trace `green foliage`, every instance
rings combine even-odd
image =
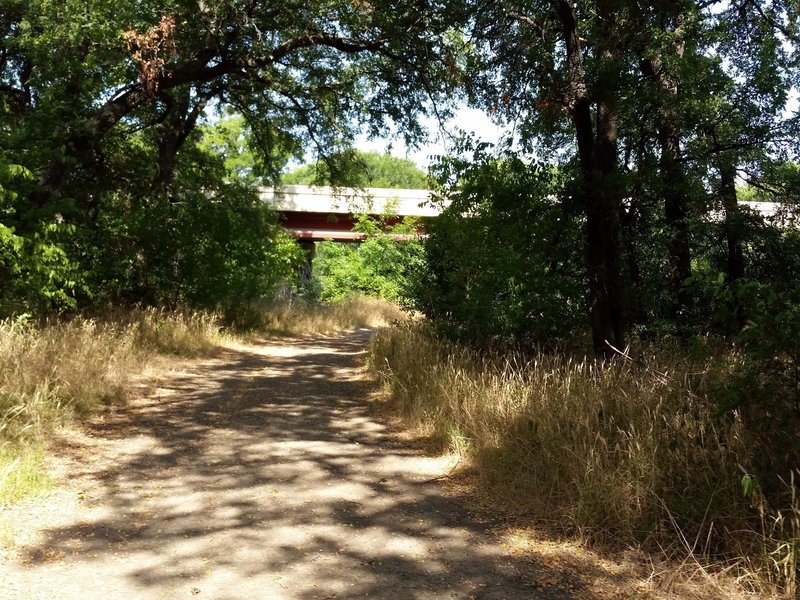
[[[185,0],[128,3],[115,0],[88,5],[78,1],[13,0],[0,7],[0,316],[97,306],[109,302],[211,306],[233,311],[293,278],[299,252],[258,199],[253,185],[276,182],[289,156],[302,156],[313,143],[319,156],[342,157],[363,128],[376,135],[394,125],[411,141],[423,135],[417,121],[431,97],[441,97],[449,77],[443,62],[429,58],[446,54],[453,41],[438,39],[437,33],[451,29],[449,20],[421,13],[418,7],[341,4],[286,5],[280,9],[229,2],[210,8]],[[375,167],[382,182],[403,170],[408,178],[412,165],[394,161],[388,174]],[[424,91],[407,85],[423,70],[433,76]]]
[[[275,131],[269,130],[269,139],[266,143],[254,131],[241,115],[228,115],[218,121],[200,128],[199,150],[222,157],[227,180],[233,182],[244,184],[262,184],[269,183],[284,165],[288,156],[295,150],[291,139]]]
[[[279,226],[275,215],[261,201],[254,191],[239,184],[224,184],[212,193],[204,189],[184,194],[179,202],[155,202],[137,206],[118,198],[110,199],[113,204],[105,207],[103,219],[94,231],[84,233],[93,237],[82,241],[83,248],[95,242],[90,263],[95,293],[112,302],[139,302],[160,306],[188,305],[205,308],[217,308],[234,313],[250,302],[273,293],[278,286],[292,281],[300,258],[300,248]],[[103,250],[113,239],[119,249],[112,257]]]
[[[312,273],[317,286],[320,299],[324,301],[340,301],[356,294],[381,298],[394,302],[407,302],[411,277],[421,266],[423,256],[421,243],[415,238],[416,228],[415,222],[411,219],[389,226],[377,219],[362,215],[355,229],[368,236],[361,243],[352,245],[326,241],[317,243]],[[396,239],[392,236],[408,236],[412,239]]]
[[[412,161],[374,152],[364,152],[357,151],[339,154],[317,162],[299,167],[283,175],[282,184],[325,185],[332,185],[344,187],[410,189],[426,189],[428,185],[427,175]]]
[[[82,288],[81,274],[77,266],[67,255],[62,246],[75,232],[74,227],[63,223],[60,215],[53,215],[49,219],[31,223],[24,216],[25,194],[32,186],[33,175],[22,166],[0,162],[0,317],[26,312],[41,315],[53,310],[59,311],[76,307],[75,293]]]
[[[426,266],[416,279],[414,305],[452,336],[481,344],[523,345],[548,344],[583,330],[585,276],[581,268],[580,223],[571,218],[558,195],[563,184],[556,171],[509,154],[494,159],[484,146],[478,146],[470,158],[445,160],[438,167],[440,179],[445,184],[442,193],[453,201],[430,226],[425,244]]]
[[[774,285],[766,285],[754,280],[740,280],[725,284],[722,274],[710,284],[713,290],[712,317],[722,332],[735,331],[732,336],[740,350],[737,360],[730,365],[731,379],[720,393],[719,404],[722,411],[744,410],[752,419],[752,426],[786,433],[796,431],[800,426],[800,292],[796,288],[782,289]],[[800,447],[794,441],[790,443],[800,453]]]
[[[675,335],[686,350],[720,337],[727,363],[711,376],[715,419],[740,423],[765,447],[765,464],[754,466],[763,495],[771,500],[779,477],[798,467],[800,320],[800,235],[789,220],[772,222],[740,207],[739,199],[765,200],[796,207],[800,183],[797,142],[800,120],[788,114],[787,99],[797,82],[798,6],[785,0],[742,2],[595,2],[510,0],[499,3],[406,1],[267,3],[168,1],[9,0],[0,9],[0,315],[37,315],[115,303],[210,307],[235,316],[294,277],[301,252],[259,200],[255,185],[278,181],[288,158],[316,152],[317,162],[282,177],[284,183],[320,183],[338,186],[424,188],[427,178],[409,161],[350,149],[355,138],[394,129],[411,142],[423,138],[419,117],[430,110],[444,119],[451,100],[461,97],[512,123],[518,154],[464,144],[439,165],[441,199],[451,201],[423,243],[394,240],[384,234],[390,221],[361,220],[356,229],[367,236],[360,246],[320,244],[314,266],[319,294],[327,301],[359,292],[412,303],[451,337],[488,347],[552,347],[571,339],[581,341],[590,327],[595,352],[610,355],[606,342],[624,345],[626,328],[639,341]],[[697,431],[717,424],[701,410]],[[225,117],[207,122],[210,109]],[[408,223],[393,232],[413,233]]]

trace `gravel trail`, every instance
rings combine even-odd
[[[375,386],[362,372],[370,330],[336,336],[262,342],[228,348],[214,358],[187,362],[187,368],[160,381],[160,387],[124,408],[91,424],[64,467],[64,484],[50,496],[14,508],[29,530],[13,551],[0,556],[0,599],[17,599],[266,599],[344,599],[368,597],[394,599],[512,599],[556,597],[533,588],[534,575],[508,557],[484,524],[476,523],[457,500],[443,494],[435,478],[447,470],[441,459],[424,458],[392,437],[369,409],[368,399]]]

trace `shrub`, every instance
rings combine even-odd
[[[314,279],[318,282],[319,298],[325,302],[340,301],[352,295],[370,296],[398,303],[408,302],[412,275],[420,269],[423,257],[422,247],[418,239],[394,239],[393,234],[416,236],[416,221],[407,219],[390,227],[386,222],[392,215],[387,215],[378,219],[362,216],[354,229],[368,236],[363,242],[351,245],[325,241],[317,244],[312,271]]]
[[[567,203],[555,199],[562,186],[557,172],[510,155],[500,158],[490,157],[478,148],[472,161],[449,159],[438,166],[451,203],[431,225],[424,243],[425,256],[424,266],[418,270],[412,295],[414,307],[429,317],[439,331],[452,338],[482,346],[533,346],[573,337],[575,333],[586,330],[585,279],[581,250],[583,246],[580,222],[569,216]]]

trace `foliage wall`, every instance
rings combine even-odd
[[[363,240],[354,244],[344,244],[331,241],[317,242],[312,267],[312,279],[307,293],[324,301],[341,301],[354,294],[382,298],[396,303],[408,305],[411,301],[412,287],[423,265],[423,249],[417,234],[418,223],[412,218],[406,218],[399,222],[390,213],[377,217],[361,215],[353,230],[365,236]]]
[[[485,147],[479,147],[469,160],[449,159],[438,165],[440,178],[453,183],[446,196],[450,203],[429,228],[425,244],[425,269],[420,271],[414,287],[417,308],[429,316],[444,332],[462,341],[491,346],[537,345],[581,334],[585,328],[586,301],[584,297],[586,282],[580,251],[582,231],[579,222],[567,212],[558,195],[563,186],[562,178],[552,169],[511,156],[501,159],[492,158]]]

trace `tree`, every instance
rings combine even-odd
[[[410,300],[413,276],[421,268],[423,249],[417,235],[419,223],[412,217],[405,217],[400,222],[390,208],[385,213],[377,216],[366,214],[359,215],[352,231],[362,234],[363,240],[357,244],[346,244],[330,241],[317,242],[312,268],[313,284],[309,290],[322,301],[338,301],[353,295],[363,295],[383,298],[393,302],[407,304]]]
[[[58,194],[71,193],[70,182],[83,170],[96,173],[107,134],[121,124],[154,131],[159,150],[157,178],[166,182],[170,176],[170,164],[210,101],[232,106],[246,118],[264,151],[303,138],[325,154],[352,142],[356,123],[377,131],[392,119],[412,138],[422,132],[415,119],[447,78],[447,24],[443,16],[413,4],[389,7],[362,3],[341,3],[334,7],[292,3],[270,8],[255,2],[221,1],[198,6],[186,0],[178,0],[169,4],[137,3],[134,9],[113,5],[88,13],[78,2],[57,6],[43,0],[17,3],[2,14],[5,24],[3,86],[4,103],[20,106],[28,133],[41,137],[39,164],[31,165],[43,185],[35,200],[44,206]],[[50,60],[56,47],[61,54],[60,61]],[[410,88],[410,81],[423,83]],[[56,120],[60,127],[47,126]]]
[[[666,311],[658,310],[676,333],[687,337],[694,292],[687,284],[692,278],[692,236],[705,236],[704,218],[720,186],[714,182],[715,160],[734,152],[734,176],[745,162],[755,167],[777,148],[778,126],[788,84],[786,53],[768,25],[771,13],[759,2],[657,2],[645,5],[627,0],[598,0],[590,2],[519,0],[475,2],[470,32],[471,49],[462,63],[481,74],[467,82],[472,102],[516,123],[523,149],[540,156],[549,156],[574,177],[560,197],[566,206],[575,207],[585,227],[585,249],[590,321],[595,352],[607,356],[625,345],[625,328],[642,322],[663,293],[658,282],[666,273],[670,292]],[[644,302],[639,288],[650,283],[653,297]],[[760,9],[767,17],[752,18]]]
[[[685,60],[687,40],[697,33],[689,26],[694,20],[696,8],[692,2],[654,3],[654,23],[653,39],[662,40],[656,47],[645,48],[640,59],[640,70],[654,84],[658,118],[656,129],[660,153],[659,166],[662,192],[664,200],[664,216],[670,239],[668,245],[671,267],[671,285],[673,298],[672,317],[684,324],[692,305],[692,297],[686,282],[691,276],[691,256],[688,231],[688,208],[689,200],[685,183],[685,170],[681,162],[683,129],[679,111],[679,78],[682,64]]]
[[[274,148],[270,154],[265,155],[261,153],[258,142],[255,138],[250,127],[241,115],[229,114],[216,122],[200,126],[201,137],[199,145],[203,150],[223,157],[228,180],[250,185],[270,183],[286,162],[289,155],[289,148]]]
[[[454,43],[446,34],[451,22],[431,6],[416,4],[285,2],[270,6],[250,0],[139,2],[131,4],[116,0],[88,5],[78,1],[13,0],[0,6],[0,157],[25,168],[33,177],[24,185],[15,182],[15,211],[3,214],[3,224],[20,236],[31,236],[55,221],[66,226],[58,242],[95,284],[133,294],[142,256],[169,258],[170,235],[150,246],[147,228],[131,231],[143,214],[160,214],[173,224],[181,207],[200,210],[202,194],[246,218],[254,183],[275,181],[287,158],[310,146],[321,156],[340,153],[362,130],[374,134],[393,123],[411,140],[423,135],[417,117],[443,98],[453,76],[447,62]],[[96,242],[118,233],[131,245],[123,253],[110,254]],[[206,207],[222,221],[204,222],[206,240],[233,214]],[[238,115],[208,125],[209,112]],[[226,162],[209,154],[226,154]],[[92,302],[89,292],[80,300]]]
[[[346,187],[364,187],[407,189],[426,189],[428,185],[426,174],[418,168],[413,161],[375,152],[362,152],[356,151],[329,157],[309,165],[304,165],[283,175],[282,180],[283,184],[326,185],[334,185]]]
[[[551,347],[583,331],[582,322],[587,308],[585,294],[586,282],[581,225],[564,204],[554,200],[564,189],[564,176],[557,170],[510,153],[494,157],[487,147],[463,140],[464,158],[445,158],[432,169],[445,185],[443,190],[450,203],[428,228],[424,245],[426,259],[424,267],[418,274],[415,290],[415,307],[429,316],[439,330],[460,341],[480,346],[524,348]]]
[[[531,147],[548,138],[557,145],[570,143],[576,150],[576,176],[571,193],[586,222],[586,258],[590,320],[595,352],[604,356],[625,345],[619,258],[619,222],[624,192],[618,154],[619,118],[619,95],[626,73],[625,53],[629,42],[628,6],[619,0],[600,0],[582,8],[567,0],[551,2],[523,2],[493,2],[475,18],[472,37],[482,40],[476,47],[489,49],[481,58],[488,67],[485,75],[476,81],[472,94],[476,101],[508,116],[523,119],[527,145]],[[563,119],[568,118],[573,142],[567,142],[569,134]]]

